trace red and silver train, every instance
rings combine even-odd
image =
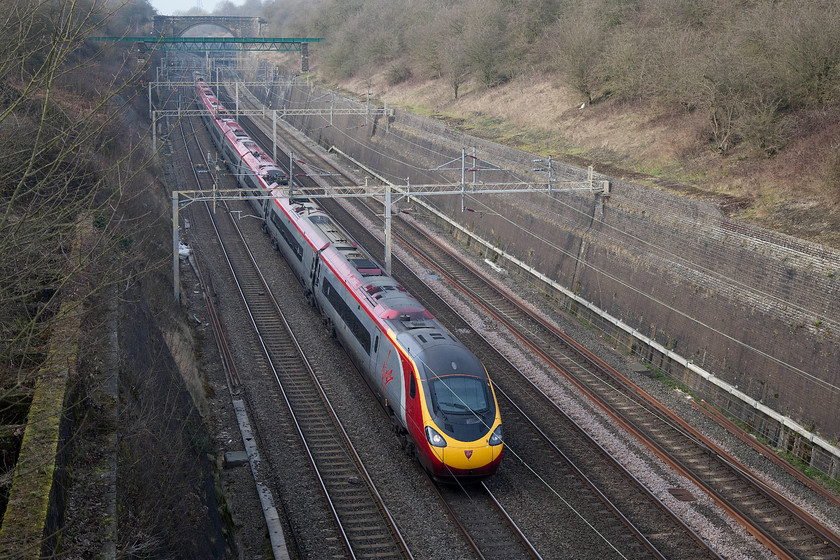
[[[197,105],[207,111],[204,119],[217,147],[244,189],[274,191],[278,198],[251,201],[275,247],[281,252],[304,287],[305,297],[321,312],[333,336],[337,337],[388,411],[405,450],[417,457],[422,465],[438,479],[486,477],[496,472],[503,453],[501,418],[494,390],[483,364],[415,299],[352,241],[316,203],[303,197],[285,198],[278,187],[289,179],[230,116],[202,78],[196,78]]]

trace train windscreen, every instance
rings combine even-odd
[[[482,413],[489,409],[488,397],[485,387],[485,382],[478,378],[466,376],[449,376],[435,379],[431,382],[433,394],[438,408],[443,414],[472,413],[470,412]]]

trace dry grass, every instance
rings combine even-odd
[[[682,184],[720,200],[722,206],[735,197],[741,204],[725,206],[725,210],[746,221],[840,248],[840,122],[840,114],[818,114],[801,116],[791,129],[793,134],[787,146],[772,157],[753,147],[741,144],[724,156],[712,150],[708,140],[706,115],[699,111],[692,112],[656,107],[644,102],[626,103],[603,102],[581,108],[582,98],[548,76],[518,80],[489,90],[471,82],[462,86],[457,101],[445,80],[422,80],[414,78],[395,86],[387,86],[384,69],[367,77],[343,81],[337,86],[353,92],[364,92],[370,87],[378,98],[421,114],[437,116],[472,134],[540,154],[549,154],[581,163],[591,162],[620,176],[659,178],[655,185]]]
[[[542,155],[552,154],[556,158],[583,165],[591,163],[614,176],[633,178],[659,188],[675,187],[681,193],[692,192],[718,202],[727,213],[762,226],[840,248],[840,111],[798,115],[790,124],[790,137],[786,146],[773,156],[742,143],[723,156],[711,148],[707,116],[701,111],[688,112],[674,107],[657,107],[643,101],[618,103],[609,100],[581,108],[583,98],[548,74],[516,80],[495,88],[483,88],[474,80],[461,85],[457,101],[445,79],[431,80],[415,77],[393,86],[387,84],[387,67],[379,67],[334,85],[338,88],[359,95],[370,88],[375,97],[422,115],[433,116],[471,134]],[[274,55],[272,62],[292,69],[300,62],[292,55]],[[313,59],[313,73],[317,80],[317,59]]]

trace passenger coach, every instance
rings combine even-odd
[[[278,187],[289,179],[228,114],[211,89],[200,79],[196,81],[197,103],[208,111],[204,119],[217,147],[242,187],[257,192],[275,191],[278,198],[250,201],[263,220],[263,228],[270,236],[273,244],[283,255],[302,284],[305,298],[320,311],[332,335],[338,338],[388,412],[405,451],[415,456],[432,475],[441,479],[480,478],[496,472],[503,453],[501,420],[493,387],[483,364],[406,290],[387,274],[316,204],[308,199],[284,197]]]

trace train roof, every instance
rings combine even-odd
[[[358,299],[369,307],[371,313],[396,332],[415,329],[434,328],[446,332],[426,309],[401,285],[393,278],[385,273],[379,265],[351,239],[349,235],[335,224],[330,216],[323,211],[318,205],[306,199],[300,198],[293,201],[289,206],[293,213],[307,225],[301,225],[304,232],[310,227],[317,232],[325,244],[321,254],[356,295]]]
[[[401,346],[414,358],[416,363],[421,366],[418,370],[422,378],[426,380],[455,375],[466,375],[483,379],[487,379],[487,372],[476,356],[471,352],[447,330],[436,321],[430,321],[427,328],[402,331],[397,333],[397,339]]]
[[[280,196],[276,200],[285,213],[292,219],[308,241],[355,295],[356,299],[369,309],[370,314],[396,333],[409,333],[417,342],[417,347],[429,348],[444,343],[458,345],[451,335],[411,294],[394,279],[383,271],[381,267],[342,230],[322,208],[305,197],[287,198]],[[269,181],[279,169],[275,162],[248,136],[236,121],[224,113],[225,109],[216,99],[213,92],[201,80],[197,80],[196,87],[206,106],[211,99],[217,103],[216,122],[229,141],[258,176],[262,178],[266,189],[274,186]]]

